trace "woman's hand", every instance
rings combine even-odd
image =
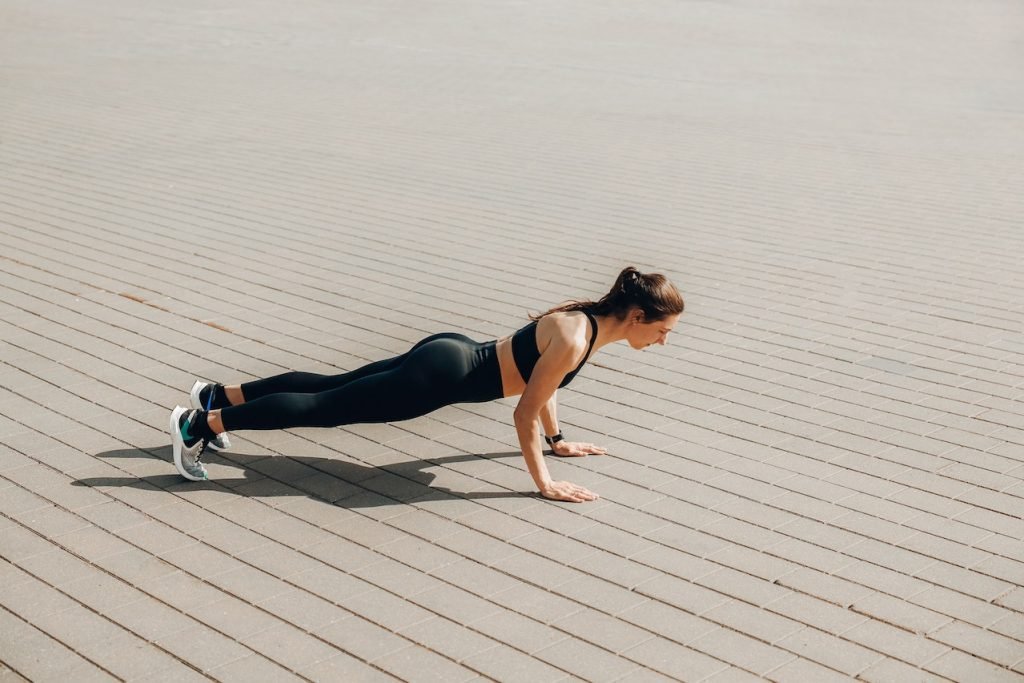
[[[577,457],[589,455],[603,455],[607,453],[606,449],[596,446],[591,443],[582,443],[576,442],[558,441],[552,446],[552,450],[555,455],[563,457]]]
[[[566,481],[549,482],[540,492],[543,497],[553,500],[567,501],[572,502],[584,502],[596,500],[599,496],[585,488]]]

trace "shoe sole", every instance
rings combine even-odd
[[[184,442],[180,432],[179,423],[180,418],[186,409],[179,406],[172,411],[169,423],[169,429],[171,437],[174,464],[178,472],[185,478],[191,481],[205,481],[205,479],[193,476],[186,471],[181,460],[182,451],[184,447]]]
[[[205,383],[197,379],[190,391],[190,399],[191,407],[196,409],[205,410],[199,396],[201,390]],[[224,445],[218,445],[217,440],[212,440],[207,443],[207,448],[214,451],[228,450],[231,446],[230,441],[226,433],[218,436]]]

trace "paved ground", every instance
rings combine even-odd
[[[1007,0],[849,3],[557,0],[553,2],[200,2],[9,0],[0,7],[0,651],[0,680],[475,680],[930,680],[995,681],[1024,679],[1024,238],[1021,4]],[[686,293],[689,309],[669,346],[641,353],[609,347],[559,399],[566,433],[609,446],[608,457],[550,463],[553,471],[602,493],[601,502],[571,507],[532,496],[511,425],[511,402],[455,407],[397,426],[234,434],[235,451],[213,461],[209,484],[184,484],[169,463],[165,418],[197,376],[235,382],[291,368],[336,373],[401,351],[426,334],[450,329],[489,339],[520,326],[526,313],[574,296],[598,296],[626,263],[669,273]]]

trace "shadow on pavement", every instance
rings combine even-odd
[[[139,477],[97,477],[74,480],[72,485],[90,487],[130,487],[146,490],[192,490],[209,488],[255,498],[267,498],[287,496],[303,496],[347,508],[365,508],[414,502],[496,498],[514,498],[532,495],[528,493],[493,491],[453,492],[447,488],[430,486],[436,475],[424,469],[452,463],[508,457],[521,457],[518,451],[479,455],[469,454],[389,464],[382,467],[361,464],[339,459],[295,456],[248,455],[243,453],[218,454],[208,451],[204,459],[209,467],[219,469],[221,465],[241,469],[242,477],[213,476],[208,482],[189,482],[176,473]],[[169,463],[172,458],[170,445],[152,449],[129,448],[97,453],[98,458],[127,458],[158,459]],[[377,478],[374,486],[359,485]],[[382,481],[382,475],[396,475]]]

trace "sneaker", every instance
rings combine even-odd
[[[193,426],[192,421],[199,411],[186,409],[179,406],[172,411],[170,418],[169,426],[172,443],[173,456],[175,467],[184,478],[194,481],[200,481],[208,479],[208,474],[201,461],[201,456],[207,445],[206,440],[201,437],[192,435]]]
[[[215,384],[196,380],[190,392],[191,407],[196,409],[210,411],[210,403],[214,394]],[[215,451],[221,451],[229,449],[231,446],[227,433],[221,433],[207,443],[207,447]],[[206,398],[205,405],[203,398]]]

